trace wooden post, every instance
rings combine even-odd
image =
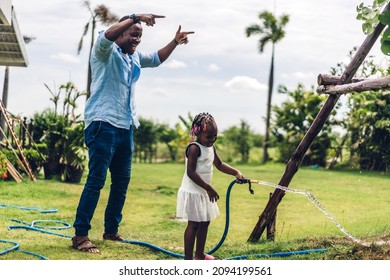
[[[286,166],[285,171],[278,185],[288,187],[298,169],[301,162],[305,154],[315,138],[321,130],[323,126],[337,102],[339,98],[339,95],[330,95],[323,106],[305,135],[299,144]],[[364,60],[379,36],[386,26],[380,23],[376,27],[373,33],[368,36],[358,50],[345,70],[339,81],[339,84],[345,84],[349,83]],[[257,223],[250,236],[247,242],[258,242],[265,229],[270,223],[278,205],[284,196],[285,192],[280,189],[276,189],[259,218]],[[389,10],[390,6],[389,2],[384,10]]]
[[[276,209],[273,217],[271,217],[270,223],[267,227],[267,240],[272,241],[274,241],[275,237],[276,227]],[[269,193],[270,197],[271,199],[272,194],[273,193]]]
[[[23,117],[23,121],[21,120],[20,119],[21,124],[20,125],[20,129],[22,133],[22,147],[25,148],[27,147],[26,140],[26,133],[27,121],[27,117]]]
[[[34,126],[33,121],[34,121],[31,117],[28,127],[28,129],[27,129],[29,133],[30,137],[29,136],[28,148],[31,148],[32,147],[33,137],[34,137],[33,130]]]

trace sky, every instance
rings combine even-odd
[[[282,104],[286,97],[277,92],[277,85],[284,85],[293,91],[300,82],[308,88],[316,85],[317,75],[328,71],[340,61],[349,62],[348,53],[354,46],[360,46],[366,37],[361,30],[361,21],[356,20],[356,7],[363,0],[294,0],[186,0],[153,0],[147,1],[91,0],[91,7],[103,4],[120,17],[131,13],[151,13],[165,16],[152,27],[144,26],[142,41],[138,49],[146,52],[158,50],[171,41],[180,24],[183,31],[194,31],[187,45],[179,45],[170,58],[159,67],[143,69],[135,91],[139,116],[172,126],[179,122],[179,116],[195,115],[200,112],[208,112],[213,115],[221,131],[235,125],[239,125],[241,120],[246,121],[255,133],[264,133],[267,98],[267,87],[271,55],[271,45],[267,45],[263,53],[258,52],[258,37],[246,37],[245,30],[249,25],[260,22],[257,15],[262,11],[267,10],[279,16],[283,14],[289,15],[285,38],[276,45],[275,55],[275,85],[272,105]],[[9,89],[8,108],[12,113],[30,117],[35,113],[52,106],[50,94],[44,83],[53,89],[71,80],[80,90],[86,90],[90,32],[84,41],[84,47],[78,56],[77,49],[85,25],[91,17],[82,0],[12,0],[21,34],[37,38],[26,46],[29,63],[28,67],[11,67]],[[85,104],[84,97],[78,104],[78,112],[83,112]],[[380,56],[378,42],[371,53]],[[0,69],[1,87],[4,79],[4,65]],[[98,25],[95,31],[104,30],[106,26]]]

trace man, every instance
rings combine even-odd
[[[90,61],[92,73],[91,95],[86,104],[85,111],[85,140],[89,153],[89,173],[79,203],[74,224],[75,235],[72,239],[72,247],[80,251],[92,253],[99,253],[99,249],[91,242],[88,236],[88,232],[91,228],[91,221],[99,199],[100,191],[104,186],[108,169],[111,174],[111,181],[110,192],[105,212],[103,240],[124,241],[123,237],[117,231],[122,218],[122,210],[125,202],[128,185],[130,181],[133,147],[133,128],[139,127],[134,97],[134,89],[142,67],[157,67],[169,57],[178,44],[188,44],[187,35],[195,32],[182,32],[180,25],[173,40],[156,52],[146,54],[135,50],[141,41],[143,29],[140,22],[153,27],[156,18],[164,18],[164,16],[149,14],[133,14],[123,18],[104,32],[100,33],[92,52]]]

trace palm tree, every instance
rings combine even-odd
[[[89,30],[90,25],[92,24],[91,33],[91,41],[89,53],[88,65],[87,88],[87,99],[89,98],[90,94],[91,77],[91,73],[90,62],[89,64],[92,48],[93,48],[95,31],[97,21],[100,21],[104,25],[109,25],[117,21],[118,21],[118,17],[114,14],[110,12],[109,8],[102,4],[97,6],[92,11],[89,0],[83,1],[84,6],[86,6],[89,11],[91,15],[90,19],[89,19],[84,28],[84,31],[79,43],[78,48],[78,53],[79,55],[83,45],[83,38],[85,37]]]
[[[255,24],[250,25],[246,29],[246,34],[248,38],[252,35],[260,35],[259,44],[259,51],[261,54],[264,50],[265,45],[270,42],[272,43],[272,51],[271,62],[268,85],[268,96],[267,107],[266,126],[265,139],[264,137],[263,163],[267,162],[269,157],[268,154],[270,124],[271,106],[272,95],[274,78],[274,66],[275,44],[284,38],[285,34],[284,28],[287,24],[289,20],[289,15],[281,15],[278,20],[272,13],[267,11],[260,12],[258,17],[261,21],[261,25]]]

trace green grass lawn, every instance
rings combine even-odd
[[[256,194],[251,195],[248,190],[248,185],[235,184],[231,192],[230,223],[229,232],[223,245],[214,255],[221,258],[253,254],[263,254],[321,248],[328,249],[327,253],[293,256],[287,259],[390,259],[390,245],[363,247],[349,239],[326,215],[320,211],[302,194],[286,193],[277,210],[276,236],[274,242],[266,241],[264,237],[256,244],[247,243],[248,239],[274,188],[256,184],[252,186]],[[15,219],[30,223],[35,220],[58,220],[72,224],[83,184],[66,184],[60,181],[39,179],[35,182],[0,182],[0,204],[48,209],[58,208],[58,212],[43,214],[37,211],[6,207],[0,207],[0,239],[17,242],[22,250],[33,252],[42,255],[51,260],[125,260],[129,259],[148,260],[175,259],[170,256],[139,245],[102,241],[103,225],[103,214],[108,195],[109,185],[104,188],[92,222],[91,239],[101,250],[100,254],[81,253],[71,248],[71,242],[69,238],[18,229],[8,230],[8,226],[18,224],[10,219]],[[390,174],[353,171],[332,171],[320,169],[300,168],[289,187],[293,189],[307,190],[312,193],[333,217],[353,236],[367,242],[390,239]],[[123,215],[120,233],[129,240],[144,241],[177,253],[183,254],[183,234],[186,224],[175,219],[176,195],[184,170],[184,164],[137,164],[133,164],[133,174]],[[226,189],[234,178],[215,170],[213,184],[222,198],[218,202],[222,215],[211,223],[207,243],[207,250],[214,248],[221,238],[225,227],[225,213]],[[269,164],[265,165],[237,165],[247,178],[266,181],[277,184],[282,176],[285,166],[280,164]],[[0,256],[0,260],[38,259],[35,257],[16,251]],[[69,236],[73,235],[73,228],[54,231]],[[0,251],[12,246],[0,242]]]

